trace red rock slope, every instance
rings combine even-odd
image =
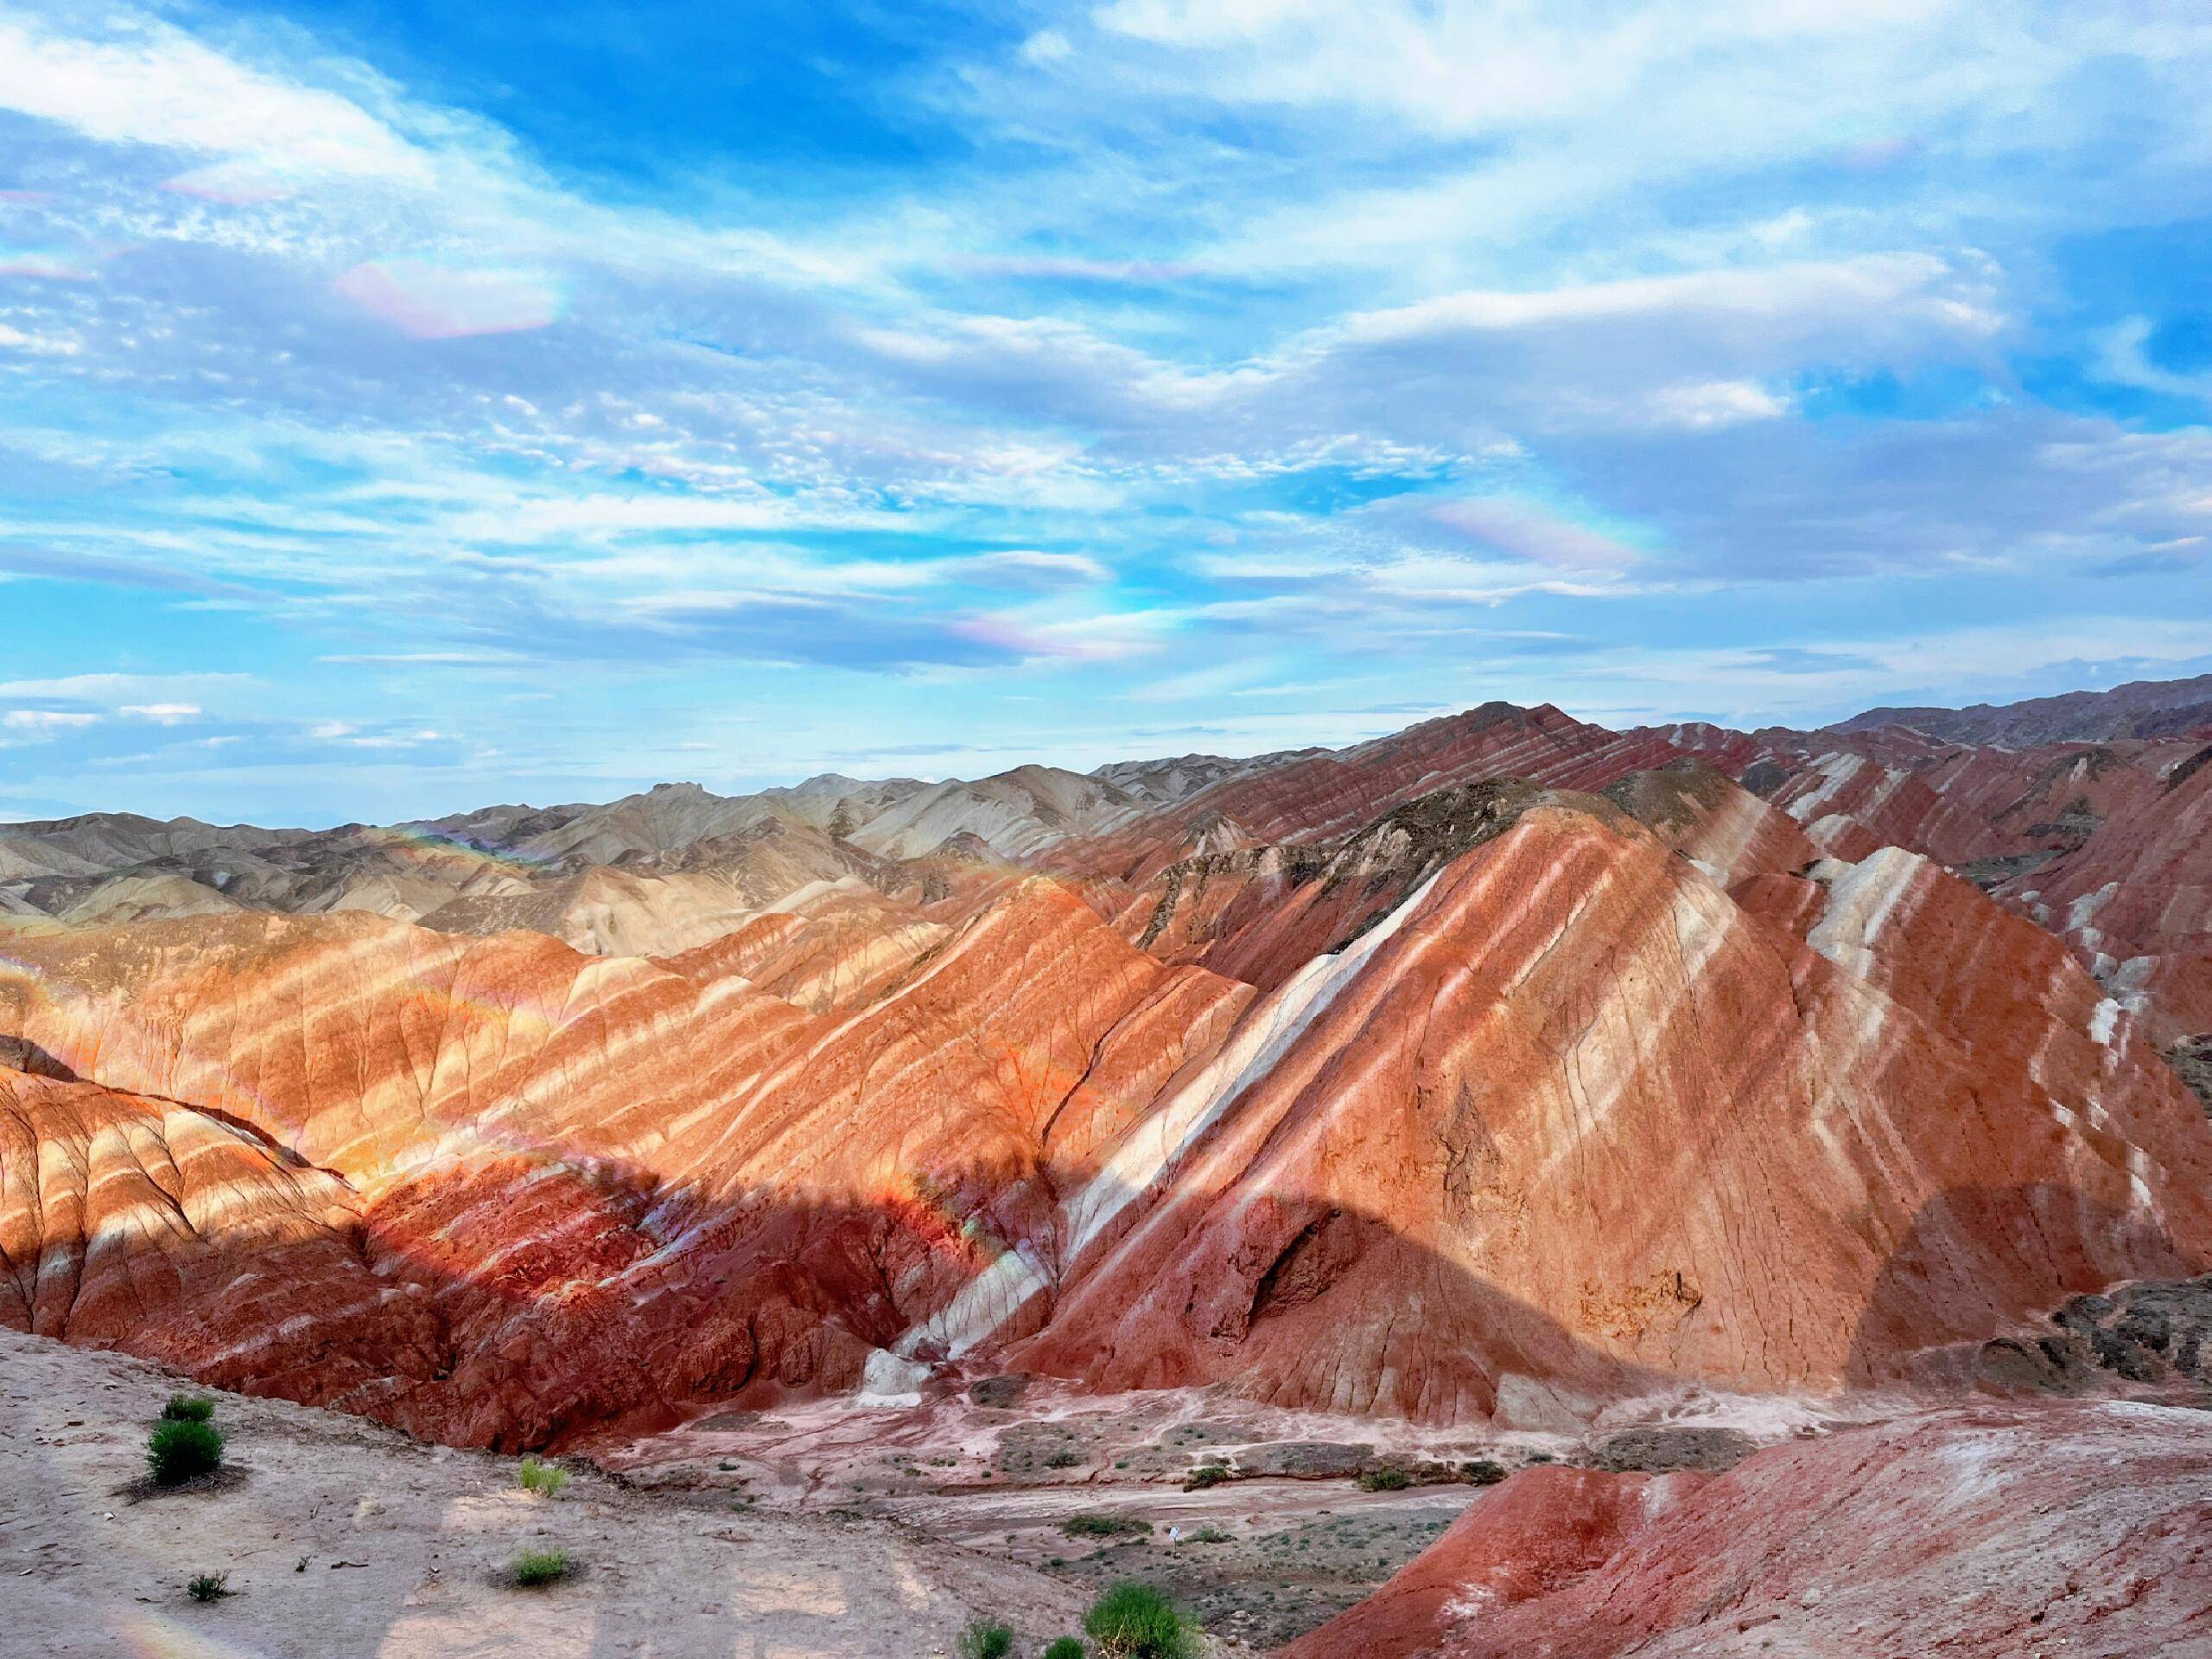
[[[2052,867],[2017,880],[2006,890],[2035,916],[2062,934],[2099,970],[2120,999],[2149,1016],[2163,1040],[2212,1030],[2212,747],[2192,749],[2167,767],[2154,798],[2101,824],[2080,847]]]
[[[1958,1658],[2199,1659],[2212,1652],[2212,1414],[2154,1405],[2108,1403],[1950,1411],[1768,1450],[1722,1475],[1618,1475],[1545,1467],[1520,1472],[1484,1498],[1376,1596],[1282,1650],[1281,1659],[1437,1656],[1440,1659],[1675,1659],[1676,1656],[1955,1656]]]
[[[1530,1422],[1654,1373],[1764,1389],[1872,1380],[1914,1348],[1993,1331],[2068,1288],[2196,1266],[2212,1247],[2212,1140],[2194,1103],[2056,943],[1909,854],[1833,872],[1812,948],[1738,906],[1697,868],[1602,801],[1566,796],[1532,805],[1510,830],[1460,856],[1387,920],[1265,996],[1207,1067],[1185,1075],[1070,1209],[1081,1253],[1023,1363],[1110,1388],[1224,1382],[1274,1402],[1449,1420],[1489,1412]]]
[[[1678,760],[1684,752],[1656,734],[1619,734],[1573,718],[1548,703],[1530,709],[1494,702],[1350,748],[1282,765],[1196,792],[1185,799],[1174,815],[1179,823],[1212,814],[1226,817],[1263,842],[1308,842],[1340,836],[1358,830],[1401,803],[1450,785],[1511,777],[1552,786],[1595,790],[1629,772]]]
[[[168,1290],[158,1261],[130,1267],[130,1342],[228,1380],[364,1410],[440,1438],[512,1446],[654,1421],[703,1400],[921,1385],[937,1367],[1020,1363],[1109,1389],[1217,1381],[1270,1401],[1442,1421],[1556,1421],[1669,1381],[1815,1389],[1894,1376],[1920,1348],[1983,1339],[2069,1292],[2200,1268],[2212,1247],[2212,1130],[2120,1008],[2050,938],[1923,860],[1897,852],[1793,875],[1803,847],[1777,817],[1694,769],[1622,785],[1648,825],[1606,798],[1512,787],[1433,796],[1451,832],[1424,841],[1412,802],[1361,839],[1309,935],[1277,928],[1265,987],[1137,950],[1063,885],[994,877],[939,900],[764,922],[668,963],[587,957],[538,933],[458,937],[375,917],[228,916],[14,942],[0,971],[0,1027],[19,1066],[97,1082],[109,1114],[186,1111],[171,1149],[229,1125],[259,1198],[207,1206],[191,1249],[242,1287],[237,1300]],[[251,1223],[289,1180],[352,1219],[281,1222],[323,1249],[300,1311],[264,1318]],[[13,1194],[130,1137],[40,1083],[0,1179]],[[10,1271],[35,1287],[106,1236],[60,1204],[16,1198],[9,1211]],[[58,1334],[110,1341],[118,1326],[63,1312]],[[878,923],[908,930],[877,956],[863,948]]]
[[[1116,939],[1080,901],[1033,881],[990,906],[861,1014],[813,1015],[740,979],[683,976],[640,962],[588,959],[537,934],[462,939],[378,918],[239,918],[23,943],[0,986],[0,1024],[58,1069],[182,1101],[331,1174],[359,1210],[358,1249],[377,1277],[433,1312],[436,1342],[426,1363],[410,1349],[378,1359],[375,1327],[353,1328],[359,1297],[326,1298],[303,1338],[359,1359],[285,1391],[369,1411],[443,1439],[518,1443],[747,1389],[855,1387],[869,1353],[938,1308],[1010,1237],[1034,1231],[1058,1192],[1186,1057],[1214,1039],[1251,992],[1194,969],[1167,969]],[[14,1209],[10,1260],[35,1278],[84,1246],[54,1209],[28,1202]],[[12,1190],[79,1133],[45,1096],[6,1163]],[[245,1303],[228,1334],[241,1347],[266,1332]],[[116,1332],[62,1319],[54,1333],[108,1340]],[[125,1333],[135,1346],[167,1341],[151,1325]]]

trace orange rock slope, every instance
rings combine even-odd
[[[317,1173],[354,1211],[343,1232],[371,1284],[313,1298],[283,1342],[347,1355],[321,1380],[283,1369],[283,1390],[460,1440],[525,1442],[747,1389],[853,1387],[871,1352],[934,1309],[1009,1236],[1042,1238],[1059,1182],[1252,994],[1198,969],[1166,967],[1118,941],[1085,906],[1051,884],[1031,881],[987,904],[862,1013],[811,1013],[736,976],[585,957],[535,933],[462,939],[377,918],[228,918],[23,942],[0,987],[1,1020],[24,1065],[168,1099],[194,1120],[231,1124]],[[47,1204],[32,1184],[78,1125],[35,1078],[7,1171],[9,1260],[35,1277],[86,1254],[112,1224],[104,1185],[77,1207]],[[247,1387],[269,1377],[264,1323],[243,1306],[235,1329],[211,1334],[197,1305],[177,1305],[175,1331],[156,1300],[125,1340]],[[426,1310],[387,1364],[362,1301]],[[257,1189],[215,1206],[220,1227],[257,1223],[268,1201]],[[110,1340],[114,1327],[77,1325],[65,1308],[53,1332]]]
[[[439,1438],[517,1446],[668,1420],[705,1401],[847,1389],[899,1397],[979,1366],[1022,1364],[1108,1389],[1216,1382],[1270,1401],[1441,1421],[1576,1422],[1608,1400],[1688,1383],[1811,1390],[1955,1374],[1915,1357],[1988,1339],[2070,1292],[2202,1268],[2212,1248],[2205,1120],[2141,1030],[2055,939],[1923,858],[1894,849],[1823,864],[1790,818],[1695,763],[1625,774],[1643,747],[1536,715],[1463,724],[1612,786],[1609,798],[1496,782],[1403,794],[1440,757],[1368,757],[1389,804],[1370,826],[1228,870],[1223,903],[1103,869],[1055,880],[948,851],[904,896],[844,887],[664,960],[586,956],[540,932],[456,936],[374,915],[223,915],[16,939],[0,969],[0,1059],[16,1067],[0,1186],[11,1323],[161,1355],[226,1382],[366,1411]],[[1155,845],[1195,823],[1190,803],[1245,786],[1232,776],[1164,809]]]

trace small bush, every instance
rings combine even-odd
[[[1195,1659],[1199,1650],[1195,1628],[1163,1593],[1147,1584],[1125,1580],[1112,1586],[1094,1605],[1084,1620],[1084,1629],[1105,1659]]]
[[[1226,1465],[1217,1463],[1210,1463],[1199,1466],[1192,1471],[1185,1483],[1184,1491],[1206,1490],[1232,1479],[1232,1472]]]
[[[1190,1541],[1199,1544],[1220,1544],[1232,1541],[1230,1534],[1217,1526],[1209,1525],[1202,1528],[1191,1537]]]
[[[510,1580],[517,1587],[533,1588],[553,1584],[568,1577],[573,1570],[573,1559],[568,1552],[560,1550],[526,1551],[515,1558],[509,1568]]]
[[[1153,1523],[1137,1517],[1105,1514],[1087,1514],[1071,1516],[1061,1523],[1061,1529],[1065,1535],[1073,1537],[1106,1537],[1130,1535],[1148,1535],[1154,1531]]]
[[[172,1486],[219,1468],[225,1443],[223,1434],[207,1421],[166,1419],[156,1424],[149,1437],[146,1453],[150,1478],[157,1485]]]
[[[1043,1650],[1041,1659],[1084,1659],[1085,1650],[1084,1643],[1078,1638],[1072,1637],[1065,1637],[1056,1639]]]
[[[960,1635],[956,1647],[960,1659],[1009,1659],[1014,1649],[1014,1633],[1010,1627],[1000,1623],[978,1620],[970,1624]]]
[[[1462,1465],[1462,1471],[1471,1484],[1486,1485],[1501,1482],[1506,1478],[1508,1472],[1503,1465],[1494,1460],[1484,1459],[1466,1460]]]
[[[1080,1465],[1084,1460],[1081,1454],[1071,1449],[1062,1449],[1054,1452],[1045,1459],[1045,1466],[1050,1469],[1064,1469]]]
[[[557,1465],[548,1462],[534,1455],[528,1455],[522,1459],[517,1477],[522,1488],[532,1495],[548,1497],[556,1496],[565,1485],[569,1478],[568,1471]]]
[[[221,1599],[232,1593],[227,1589],[228,1572],[197,1574],[188,1581],[186,1587],[188,1595],[196,1602],[207,1603]]]
[[[205,1397],[173,1395],[167,1401],[161,1414],[162,1421],[205,1422],[212,1419],[215,1402]]]
[[[1358,1485],[1363,1491],[1371,1492],[1401,1491],[1411,1484],[1409,1475],[1402,1469],[1386,1467],[1364,1471],[1358,1478]]]

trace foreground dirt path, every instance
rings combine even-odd
[[[179,1659],[433,1659],[505,1653],[548,1659],[622,1655],[741,1659],[950,1655],[961,1626],[985,1611],[1039,1640],[1076,1629],[1084,1596],[1039,1573],[887,1523],[748,1513],[728,1495],[645,1494],[580,1467],[558,1498],[534,1499],[517,1489],[513,1459],[426,1446],[351,1416],[195,1389],[151,1364],[0,1331],[0,1651],[49,1656],[175,1656]],[[168,1395],[183,1389],[213,1396],[237,1478],[214,1489],[132,1499],[149,1425]],[[570,1550],[580,1567],[573,1580],[534,1592],[507,1587],[499,1569],[526,1548]],[[183,1586],[195,1573],[225,1571],[234,1594],[213,1605],[192,1602]]]

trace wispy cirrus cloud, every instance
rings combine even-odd
[[[26,620],[21,681],[53,685],[94,667],[143,686],[0,695],[40,721],[40,759],[125,773],[169,805],[244,812],[362,788],[426,810],[466,756],[487,757],[486,792],[554,791],[696,755],[761,781],[852,745],[834,736],[862,705],[931,753],[1110,753],[1173,718],[1259,744],[1364,734],[1394,707],[1500,694],[1644,703],[1770,696],[1782,713],[1939,671],[1904,647],[1923,608],[1987,614],[2025,640],[2087,615],[2158,623],[2208,570],[2212,354],[2200,349],[2192,225],[2212,224],[2211,23],[2186,8],[1688,5],[1598,13],[1457,0],[945,8],[920,21],[825,4],[810,56],[741,88],[708,80],[734,57],[629,43],[568,41],[522,10],[478,34],[396,13],[338,36],[312,7],[255,12],[29,7],[0,23],[0,582]],[[832,96],[729,130],[815,74]],[[546,66],[571,48],[592,66],[590,100]],[[1997,656],[1964,653],[1952,678],[1999,673]],[[715,720],[772,708],[742,741]]]

